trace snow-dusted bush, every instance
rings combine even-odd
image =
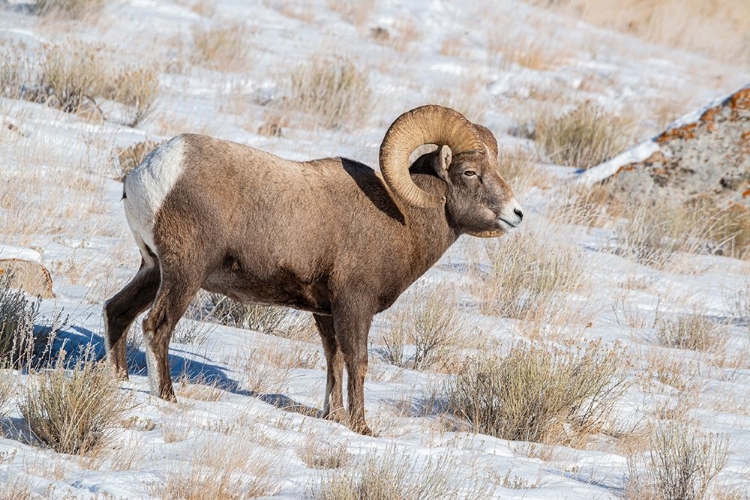
[[[590,433],[605,425],[609,413],[626,386],[624,368],[621,360],[622,350],[617,346],[610,348],[595,340],[584,347],[571,351],[552,346],[529,344],[516,344],[506,355],[483,357],[470,361],[463,370],[448,386],[448,403],[451,413],[469,422],[476,432],[505,439],[536,442],[551,442],[560,436],[566,424],[581,433]]]
[[[285,104],[289,109],[311,114],[319,117],[323,125],[330,128],[337,128],[361,124],[367,119],[371,106],[371,92],[366,72],[361,70],[350,60],[343,58],[331,59],[317,56],[297,67],[290,73],[290,96]]]
[[[582,286],[585,278],[582,252],[575,246],[552,242],[536,233],[524,232],[502,240],[487,240],[485,247],[489,257],[490,267],[488,271],[479,273],[479,284],[476,292],[480,299],[480,309],[483,314],[523,319],[536,318],[549,318],[562,310],[566,294],[572,293]]]
[[[651,450],[645,464],[633,457],[628,462],[629,479],[626,489],[626,497],[634,499],[689,500],[702,500],[707,498],[710,484],[726,465],[728,457],[728,437],[712,434],[703,434],[689,424],[671,422],[660,425],[653,430],[650,441]]]
[[[59,453],[83,454],[95,448],[109,438],[115,427],[119,422],[127,406],[109,369],[94,362],[91,355],[86,353],[67,370],[65,366],[65,353],[62,351],[53,370],[32,373],[19,405],[19,410],[35,437]]]
[[[393,326],[383,334],[384,352],[387,361],[397,366],[421,370],[428,369],[445,361],[446,354],[458,342],[464,327],[459,314],[458,303],[454,295],[444,287],[433,289],[423,285],[415,287],[409,294],[407,305],[397,310],[393,315]],[[405,351],[407,345],[414,345],[413,352],[410,356]]]
[[[626,149],[632,141],[628,121],[594,104],[587,102],[574,110],[557,117],[548,110],[537,118],[535,126],[535,140],[543,152],[555,163],[586,169],[599,164],[605,161]]]

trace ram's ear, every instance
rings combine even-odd
[[[443,145],[439,149],[434,161],[433,166],[436,174],[442,179],[447,179],[447,172],[449,168],[452,161],[452,152],[449,146]]]

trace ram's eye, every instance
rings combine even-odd
[[[465,170],[463,174],[468,177],[474,176],[477,175],[475,171],[471,170],[467,170],[466,172]]]

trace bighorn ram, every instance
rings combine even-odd
[[[327,382],[323,416],[341,422],[345,415],[342,400],[343,366],[348,372],[348,425],[357,432],[369,434],[364,411],[364,382],[368,363],[367,338],[373,315],[390,307],[401,293],[440,258],[460,235],[497,236],[517,226],[524,216],[511,190],[498,172],[497,143],[490,131],[450,109],[430,104],[402,114],[388,129],[380,149],[382,177],[371,168],[346,158],[329,158],[303,162],[289,161],[241,144],[198,135],[179,135],[150,153],[124,182],[124,204],[126,217],[142,256],[141,268],[131,282],[104,304],[107,356],[117,374],[127,377],[126,338],[128,327],[140,312],[152,307],[143,324],[150,391],[164,399],[174,399],[167,354],[174,327],[199,289],[222,293],[237,301],[288,306],[313,313],[327,359]],[[420,156],[410,167],[409,156],[419,145],[437,144],[439,150]]]

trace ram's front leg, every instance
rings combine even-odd
[[[364,312],[360,309],[350,309],[342,308],[334,313],[334,321],[336,336],[346,366],[348,377],[348,425],[353,431],[365,435],[372,435],[372,431],[366,423],[364,399],[364,385],[368,364],[367,341],[373,314],[369,312]]]
[[[343,376],[343,355],[338,345],[335,334],[333,317],[329,316],[324,316],[315,314],[314,316],[317,328],[321,337],[327,362],[327,379],[323,413],[323,418],[343,423],[346,417],[346,413],[343,404],[342,392]]]

